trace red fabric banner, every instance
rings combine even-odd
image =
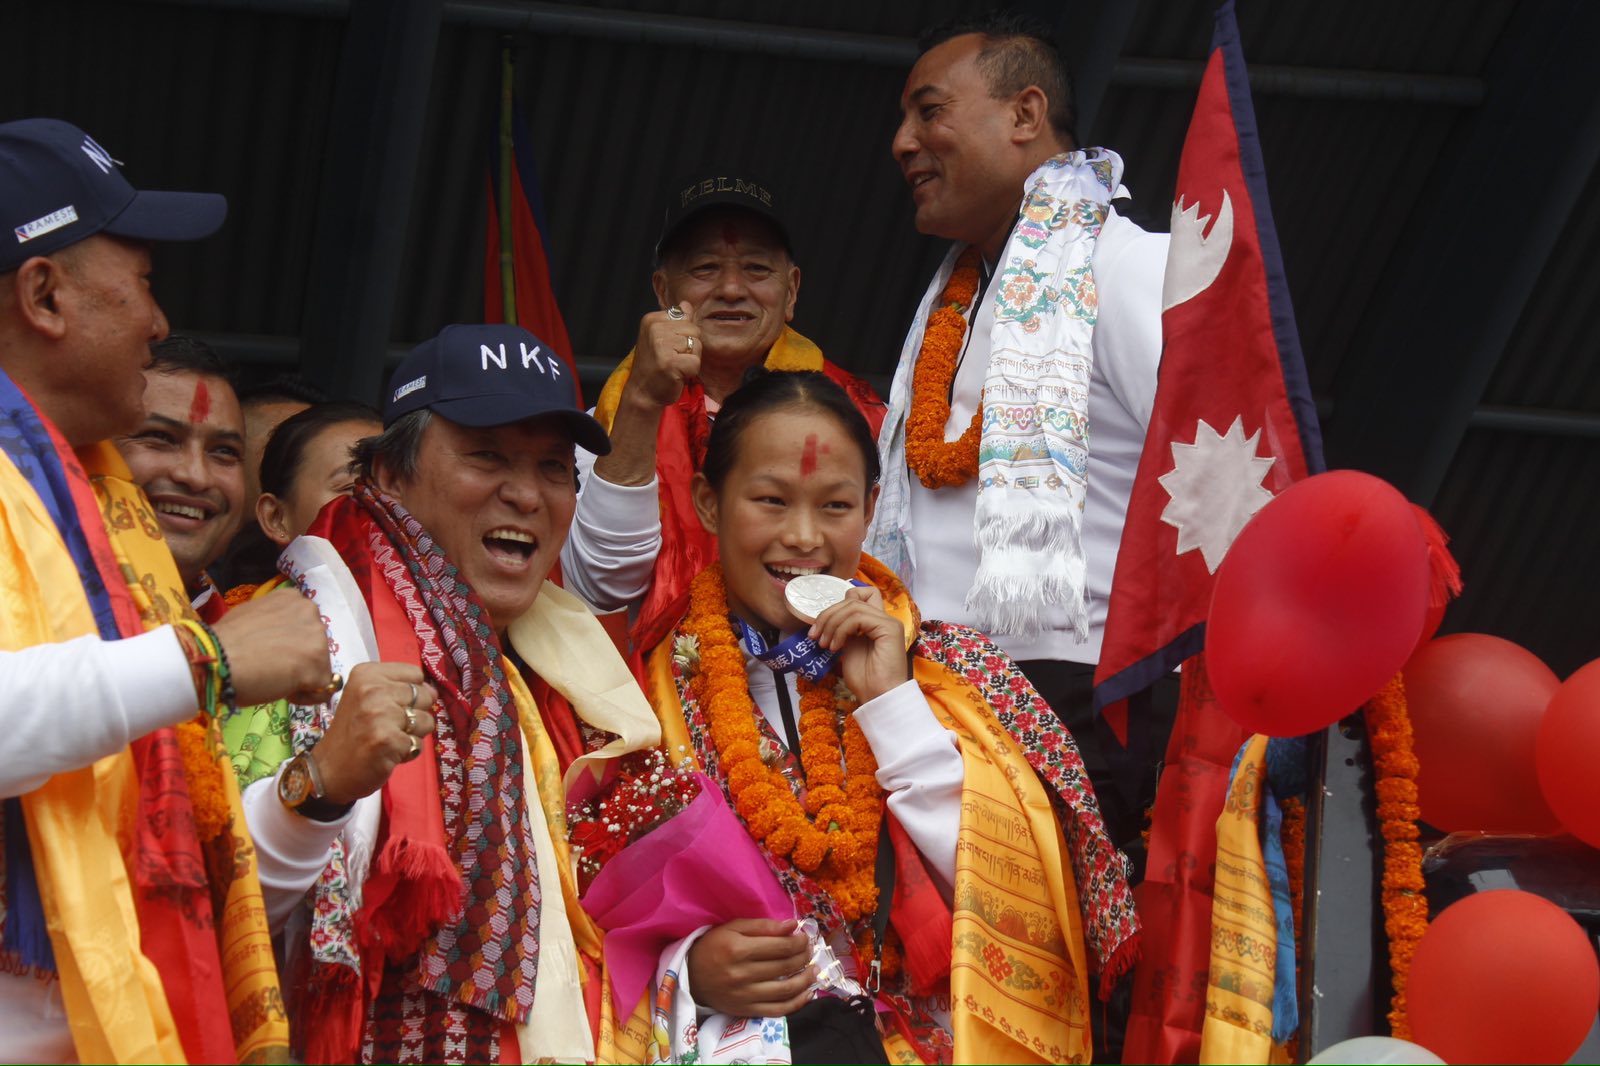
[[[1225,799],[1229,768],[1245,732],[1215,705],[1200,654],[1216,569],[1240,528],[1275,494],[1321,467],[1320,439],[1267,197],[1264,169],[1231,0],[1218,9],[1212,46],[1180,162],[1163,294],[1163,355],[1158,390],[1118,555],[1103,650],[1096,676],[1096,705],[1114,705],[1184,662],[1182,697],[1157,794],[1145,882],[1135,891],[1145,938],[1123,1052],[1125,1062],[1194,1062],[1199,1055],[1208,973],[1216,819]]]

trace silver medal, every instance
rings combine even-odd
[[[796,617],[808,623],[815,622],[818,615],[833,605],[842,601],[849,590],[854,587],[850,581],[824,574],[798,576],[789,580],[784,591],[789,607]]]

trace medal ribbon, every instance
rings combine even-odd
[[[731,622],[751,655],[777,674],[793,672],[810,682],[815,682],[830,670],[836,653],[822,648],[801,631],[773,646],[753,627],[737,616],[730,616]],[[851,584],[860,588],[864,582],[852,579]]]
[[[808,681],[815,682],[830,670],[836,653],[822,648],[802,631],[774,645],[770,645],[757,630],[738,617],[731,617],[733,626],[752,656],[778,674],[793,672]]]

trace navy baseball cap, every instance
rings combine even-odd
[[[601,425],[578,406],[575,380],[568,367],[550,347],[520,326],[501,324],[459,324],[445,327],[438,336],[413,348],[392,376],[383,416],[386,428],[403,415],[426,407],[457,424],[478,428],[506,425],[541,416],[553,417],[567,428],[575,442],[593,454],[604,455],[611,451],[610,439]]]
[[[682,180],[674,187],[664,213],[663,224],[655,249],[658,261],[676,237],[691,221],[705,211],[720,207],[742,209],[758,216],[773,228],[786,250],[792,254],[792,244],[787,227],[774,205],[774,196],[768,184],[737,169],[723,168]]]
[[[33,256],[50,254],[101,232],[139,241],[186,241],[214,234],[226,217],[227,205],[224,196],[208,193],[136,191],[120,172],[121,163],[79,128],[57,119],[35,118],[0,124],[0,218],[14,235],[11,239],[0,238],[0,273],[12,271]]]

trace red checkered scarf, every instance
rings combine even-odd
[[[377,526],[368,537],[374,560],[414,627],[425,672],[440,694],[439,760],[446,837],[466,887],[462,908],[422,943],[413,977],[422,989],[459,1001],[509,1022],[525,1023],[531,1012],[537,964],[540,893],[524,789],[521,730],[514,701],[501,666],[503,654],[482,603],[421,525],[395,500],[364,483],[356,487],[355,500]]]

